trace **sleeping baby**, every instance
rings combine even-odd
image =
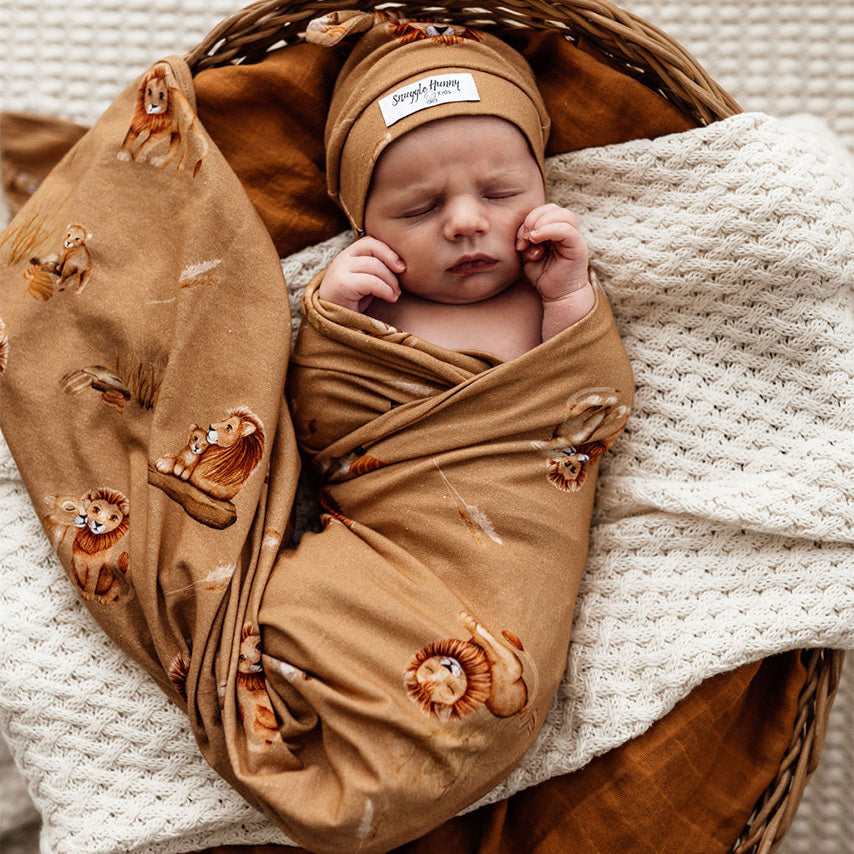
[[[327,124],[328,183],[360,238],[336,257],[319,284],[319,298],[363,313],[449,349],[485,351],[509,360],[574,324],[591,310],[596,299],[588,277],[587,250],[574,214],[545,200],[543,158],[550,122],[531,71],[521,56],[497,40],[486,49],[480,34],[462,28],[398,22],[396,38],[375,46],[366,35],[350,62],[339,77]],[[363,100],[400,84],[366,111]]]

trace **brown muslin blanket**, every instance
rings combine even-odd
[[[623,429],[631,401],[632,375],[603,294],[588,318],[518,359],[506,363],[486,354],[448,351],[318,300],[313,285],[306,291],[306,320],[285,391],[290,332],[288,301],[275,246],[235,174],[196,116],[192,80],[182,60],[159,62],[123,94],[53,171],[0,238],[0,425],[68,576],[100,624],[188,713],[202,751],[213,767],[303,846],[316,851],[381,851],[424,833],[485,793],[513,767],[536,735],[565,665],[574,600],[584,565],[598,460]],[[323,529],[287,546],[299,470],[297,439],[322,471]]]

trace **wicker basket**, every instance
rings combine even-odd
[[[510,29],[559,30],[572,40],[584,37],[625,73],[662,95],[699,127],[741,112],[739,105],[714,81],[685,49],[655,26],[605,0],[500,0],[485,0],[475,7],[459,0],[446,0],[440,5],[410,2],[363,3],[345,0],[259,0],[222,21],[185,59],[194,73],[216,66],[260,61],[271,50],[303,40],[305,24],[314,17],[339,9],[380,7],[399,11],[407,17],[501,31]],[[793,820],[807,781],[817,767],[824,742],[831,705],[838,685],[844,655],[841,650],[803,650],[807,675],[800,696],[792,738],[774,779],[760,799],[739,838],[732,844],[732,854],[770,854],[778,848]]]
[[[307,2],[275,2],[260,0],[226,19],[205,38],[186,58],[193,72],[228,63],[258,61],[271,49],[300,40],[305,22],[324,13],[343,8],[380,6],[403,11],[406,16],[445,23],[459,23],[481,29],[557,29],[565,32],[569,38],[585,37],[616,62],[629,74],[663,95],[700,126],[741,112],[735,101],[709,77],[692,56],[671,38],[642,19],[603,0],[567,0],[561,3],[549,3],[542,0],[504,0],[498,6],[488,2],[474,7],[459,0],[450,0],[441,4],[399,2],[387,3],[357,3],[352,0]]]

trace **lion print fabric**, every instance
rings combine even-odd
[[[381,852],[420,835],[478,799],[505,776],[536,737],[564,669],[575,597],[584,565],[598,462],[627,423],[633,379],[603,294],[589,317],[515,361],[439,348],[351,311],[319,301],[316,279],[305,292],[305,322],[289,368],[290,316],[278,254],[239,181],[196,115],[192,81],[184,61],[173,57],[156,64],[126,90],[50,174],[0,237],[0,424],[50,540],[74,589],[101,626],[187,713],[206,759],[222,776],[302,845],[316,852]],[[319,524],[294,546],[288,544],[302,449],[321,475]]]

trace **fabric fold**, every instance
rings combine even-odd
[[[483,354],[449,351],[317,298],[318,279],[306,290],[304,323],[293,358],[287,392],[301,444],[324,474],[322,532],[305,534],[296,550],[281,553],[268,579],[258,611],[263,663],[273,707],[284,720],[280,762],[273,746],[249,749],[239,764],[250,788],[276,791],[276,813],[287,829],[311,827],[307,848],[326,851],[355,843],[381,851],[443,821],[488,791],[524,753],[542,723],[563,670],[577,587],[583,568],[598,456],[616,439],[628,416],[633,384],[607,302],[601,294],[593,312],[564,333],[511,363]],[[536,565],[537,601],[524,594]]]

